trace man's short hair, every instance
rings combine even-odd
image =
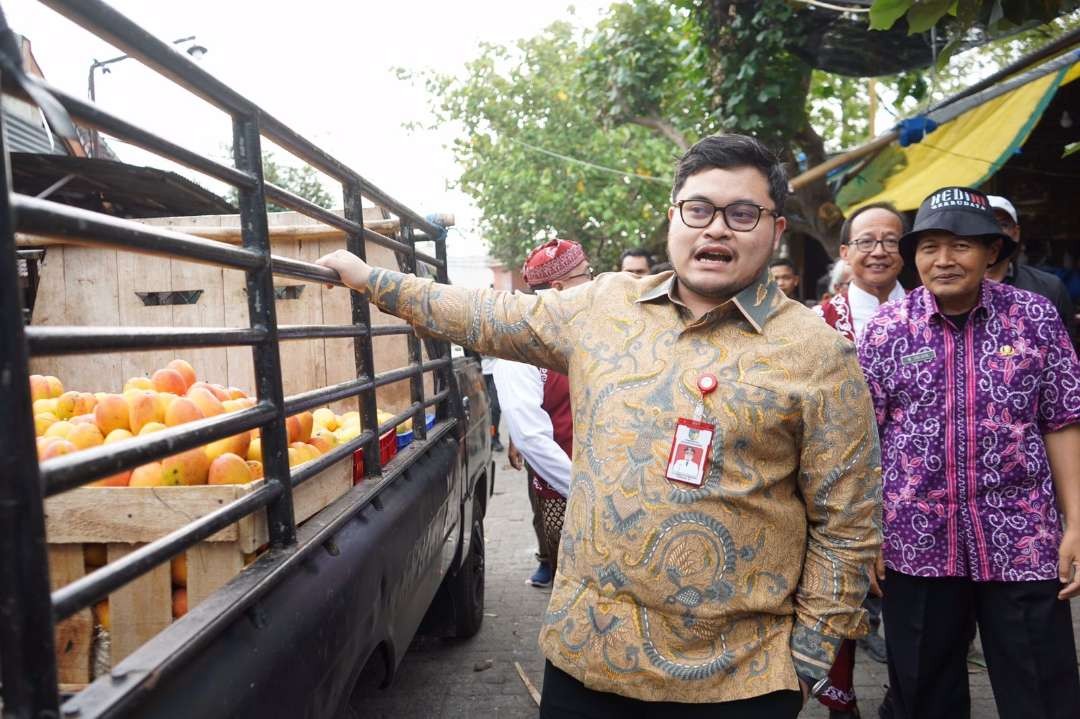
[[[654,262],[650,252],[644,248],[640,247],[633,248],[630,248],[622,252],[619,263],[620,270],[624,261],[627,257],[644,257],[650,270]]]
[[[651,267],[650,273],[654,275],[664,272],[673,270],[673,265],[669,262],[665,261],[656,264]]]
[[[769,269],[777,267],[788,267],[794,275],[798,274],[796,267],[790,259],[786,258],[775,258],[769,264]]]
[[[694,144],[677,162],[671,198],[673,202],[689,176],[710,169],[731,169],[749,167],[759,170],[767,179],[770,197],[774,203],[776,216],[782,215],[788,190],[787,174],[777,155],[754,137],[736,134],[721,134],[707,137]]]
[[[841,244],[848,244],[851,239],[852,226],[855,219],[860,215],[870,210],[879,209],[887,211],[894,215],[899,219],[901,226],[901,236],[909,231],[910,225],[906,216],[895,207],[892,203],[886,202],[875,202],[861,207],[856,210],[849,216],[845,220],[841,227],[840,238]]]

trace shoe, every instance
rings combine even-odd
[[[549,563],[540,563],[537,569],[526,583],[534,587],[543,588],[551,586],[553,579],[553,571]]]
[[[492,445],[492,451],[497,452],[501,452],[505,451],[505,447],[497,437],[493,438]]]
[[[857,646],[863,650],[870,658],[879,663],[884,664],[887,662],[886,644],[884,639],[878,634],[872,634],[857,640]]]

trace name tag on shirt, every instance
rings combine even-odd
[[[927,362],[936,359],[936,352],[932,349],[927,349],[920,352],[902,357],[901,361],[903,365],[908,365]]]
[[[667,463],[666,479],[695,486],[701,486],[709,459],[710,450],[714,433],[714,425],[695,420],[679,418]]]

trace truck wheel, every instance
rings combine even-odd
[[[483,520],[481,506],[477,502],[474,506],[472,532],[469,553],[462,561],[460,569],[447,586],[453,613],[452,633],[455,637],[465,639],[473,636],[480,630],[483,619],[485,571],[485,554]]]

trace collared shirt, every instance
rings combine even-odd
[[[846,294],[851,310],[851,316],[855,337],[857,338],[861,335],[870,319],[877,311],[881,304],[876,296],[863,290],[853,281],[849,286]],[[897,281],[888,296],[885,302],[903,299],[906,293],[903,287]]]
[[[571,474],[571,458],[556,440],[552,418],[544,408],[544,380],[542,374],[550,371],[523,363],[503,360],[496,363],[493,374],[500,400],[501,412],[515,446],[538,476],[563,497],[568,496]]]
[[[871,321],[859,347],[860,360],[870,386],[880,430],[883,459],[884,555],[887,566],[896,571],[917,576],[957,576],[983,581],[1045,580],[1057,577],[1060,519],[1042,435],[1080,421],[1080,364],[1053,304],[1038,295],[984,280],[979,301],[960,330],[941,314],[932,294],[920,287],[901,301],[885,304]]]
[[[671,272],[639,279],[620,273],[604,274],[585,286],[539,296],[452,287],[376,269],[368,285],[374,303],[425,331],[493,355],[548,367],[570,375],[574,422],[573,474],[552,594],[539,639],[547,659],[593,689],[651,701],[720,702],[798,688],[796,671],[815,678],[828,673],[841,639],[866,632],[861,603],[868,588],[867,570],[879,548],[880,459],[868,392],[852,347],[799,303],[785,298],[766,274],[730,300],[696,320],[676,298]],[[700,488],[664,478],[678,418],[693,418],[700,402],[703,420],[715,426],[710,461]],[[719,387],[703,400],[696,383],[706,371],[718,377]]]
[[[876,296],[862,290],[852,283],[846,291],[836,294],[827,301],[812,308],[817,315],[851,342],[857,342],[870,319],[881,305]],[[900,284],[896,283],[888,296],[887,301],[902,299],[906,293]]]
[[[1076,335],[1074,306],[1068,291],[1061,279],[1053,274],[1028,265],[1011,262],[1003,283],[1042,295],[1051,301],[1057,309],[1071,336]]]

